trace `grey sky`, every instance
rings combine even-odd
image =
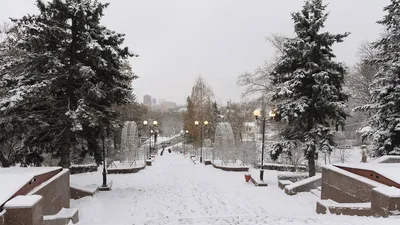
[[[150,94],[155,97],[174,101],[183,104],[186,96],[190,94],[192,85],[197,75],[202,75],[206,81],[213,89],[219,103],[230,99],[239,102],[242,89],[236,85],[238,75],[246,71],[251,71],[274,55],[272,47],[264,38],[269,35],[275,33],[289,36],[293,35],[293,24],[289,13],[302,9],[303,0],[200,0],[108,0],[111,4],[105,15],[104,22],[109,28],[126,34],[126,45],[140,57],[132,60],[134,72],[141,77],[133,83],[133,87],[141,102],[143,94]],[[351,35],[341,44],[334,47],[339,60],[350,66],[357,61],[357,53],[359,46],[362,42],[375,40],[381,31],[381,26],[375,23],[383,16],[383,7],[388,4],[390,0],[331,0],[328,9],[331,13],[326,26],[331,32],[341,32],[350,31]],[[0,21],[5,21],[9,17],[19,17],[29,13],[35,13],[34,0],[3,0],[0,9]]]

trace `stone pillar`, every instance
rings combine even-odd
[[[0,225],[5,225],[5,210],[1,210],[3,211],[0,211]]]
[[[18,196],[14,198],[7,202],[4,206],[5,212],[6,210],[5,217],[5,221],[7,225],[43,225],[43,206],[42,197],[38,195],[31,195],[29,196]]]
[[[394,187],[380,187],[378,188],[374,188],[372,193],[371,208],[373,213],[377,216],[381,216],[385,217],[390,216],[393,212],[397,212],[400,211],[400,189],[398,189]]]

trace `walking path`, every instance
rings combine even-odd
[[[71,207],[78,207],[81,221],[78,225],[164,225],[168,224],[179,225],[201,225],[205,224],[226,225],[257,225],[262,224],[277,225],[281,224],[288,225],[313,224],[317,225],[386,224],[400,224],[400,218],[381,219],[326,215],[319,215],[315,213],[315,208],[317,197],[311,194],[306,193],[291,197],[286,195],[277,186],[275,173],[265,171],[270,187],[256,187],[244,181],[243,173],[227,172],[199,164],[193,164],[191,160],[181,155],[165,152],[163,156],[157,156],[156,160],[152,167],[148,167],[136,174],[114,175],[108,175],[109,179],[113,180],[114,185],[112,192],[101,192],[95,198],[90,197],[74,201]],[[101,176],[99,172],[94,174],[84,174],[71,176],[72,182],[83,184],[101,183]]]

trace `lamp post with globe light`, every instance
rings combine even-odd
[[[195,125],[198,126],[200,126],[200,136],[201,148],[200,159],[200,163],[202,163],[203,159],[203,136],[202,138],[203,132],[203,127],[208,126],[209,122],[208,124],[208,121],[204,121],[203,124],[199,124],[201,123],[199,121],[195,121]]]
[[[261,161],[260,178],[261,181],[263,181],[264,175],[264,158],[265,140],[265,127],[266,119],[268,119],[264,116],[261,117],[261,110],[258,109],[254,111],[254,113],[255,119],[262,122],[262,144]],[[276,117],[276,115],[274,111],[270,111],[269,114],[269,116],[271,119]]]
[[[187,130],[183,131],[183,153],[185,157],[186,153],[186,147],[185,143],[187,138],[187,135],[190,133],[188,132],[190,131]]]
[[[149,146],[148,159],[151,159],[151,139],[154,134],[155,137],[155,144],[156,142],[157,132],[155,131],[153,131],[153,127],[157,127],[158,123],[157,121],[153,121],[151,125],[150,123],[149,129],[150,131],[149,142]],[[143,120],[143,125],[145,126],[149,125],[149,123],[146,119],[144,122]]]

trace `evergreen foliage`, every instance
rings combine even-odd
[[[399,41],[400,37],[400,11],[399,13],[400,4],[400,0],[391,0],[391,2],[384,10],[386,14],[381,21],[378,21],[379,24],[383,25],[386,30],[385,35],[379,40],[372,44],[377,53],[375,57],[366,61],[371,65],[378,65],[379,69],[374,77],[372,85],[372,102],[361,107],[359,109],[368,111],[371,116],[369,122],[373,129],[366,134],[371,136],[374,143],[374,152],[376,156],[388,155],[400,155],[400,57],[399,59],[400,43]]]
[[[288,125],[282,133],[283,137],[288,140],[298,140],[304,144],[305,155],[308,160],[310,177],[315,175],[315,160],[318,150],[330,149],[333,143],[331,126],[344,125],[347,116],[345,109],[348,97],[342,90],[346,68],[340,63],[333,60],[335,56],[332,49],[333,44],[344,41],[342,40],[350,34],[331,34],[322,30],[329,14],[325,12],[326,7],[321,0],[307,0],[301,11],[292,14],[296,37],[285,41],[282,52],[272,72],[272,84],[276,87],[272,98],[276,105],[279,120],[287,121]]]
[[[2,87],[7,88],[7,94],[0,101],[1,126],[7,123],[13,126],[22,128],[21,136],[25,150],[36,149],[51,153],[61,158],[60,165],[64,167],[69,167],[71,150],[80,148],[79,139],[84,139],[87,143],[88,150],[97,155],[98,162],[101,158],[98,140],[106,129],[108,133],[119,125],[116,113],[112,106],[128,103],[131,90],[130,83],[135,77],[126,65],[126,59],[133,56],[126,47],[122,47],[124,40],[124,35],[112,31],[101,25],[100,21],[108,4],[104,4],[94,0],[56,0],[48,1],[37,0],[37,6],[39,10],[39,15],[29,15],[22,18],[13,20],[16,25],[15,29],[22,35],[15,48],[24,53],[24,60],[13,60],[6,68],[2,68],[3,80]]]

